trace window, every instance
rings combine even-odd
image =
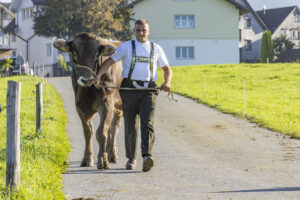
[[[282,33],[283,35],[287,35],[287,30],[286,29],[282,29]]]
[[[239,41],[243,40],[242,39],[242,29],[239,29]]]
[[[251,19],[249,17],[246,22],[246,24],[247,28],[251,28]]]
[[[252,41],[250,40],[246,40],[246,50],[251,50],[252,48]]]
[[[17,53],[16,55],[16,50],[12,50],[11,53],[11,57],[16,57]]]
[[[7,15],[4,11],[2,16],[3,20],[6,20],[7,19]]]
[[[16,42],[16,35],[12,35],[12,42]]]
[[[47,56],[52,56],[52,45],[53,44],[49,43],[47,45]]]
[[[195,27],[194,16],[195,15],[175,15],[174,20],[174,24],[175,28],[193,28]]]
[[[300,14],[296,14],[295,16],[296,18],[296,22],[300,22]]]
[[[295,31],[292,31],[292,39],[295,39],[296,37]]]
[[[247,28],[251,28],[251,19],[247,17],[244,17],[244,27]]]
[[[24,8],[22,11],[22,19],[25,19],[26,17],[26,10]]]
[[[33,17],[33,8],[26,8],[22,9],[22,18],[23,20],[28,19],[34,18]]]
[[[194,59],[194,47],[176,47],[176,58],[179,59]]]

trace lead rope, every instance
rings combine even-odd
[[[98,87],[103,88],[115,89],[119,90],[136,91],[160,91],[161,89],[161,87],[149,88],[137,88],[121,87],[114,87],[110,86],[98,85]],[[171,91],[169,91],[167,97],[171,102],[174,101],[174,102],[178,102],[178,100],[174,98],[173,92]]]
[[[111,89],[126,90],[137,91],[141,90],[148,91],[160,91],[161,89],[161,87],[151,88],[137,88],[119,87],[113,87],[101,85],[98,86],[101,88],[107,88]],[[89,70],[96,79],[97,75],[97,73],[91,69],[89,67],[78,64],[77,63],[76,65],[74,61],[74,66],[76,68],[83,68]],[[167,98],[171,101],[177,102],[179,101],[175,99],[172,91],[169,91]],[[99,66],[99,69],[103,63],[102,62],[102,56],[100,56],[100,66],[99,63],[99,58],[98,56],[98,61],[96,65],[99,65],[96,67],[96,71]]]

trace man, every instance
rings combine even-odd
[[[154,131],[154,114],[156,102],[157,90],[149,90],[149,88],[155,88],[156,86],[155,82],[157,79],[157,67],[162,67],[164,74],[164,82],[160,88],[164,91],[170,91],[172,72],[164,52],[160,46],[149,41],[148,37],[150,33],[149,23],[144,19],[136,21],[134,29],[136,40],[129,41],[125,42],[118,47],[115,54],[110,57],[107,61],[103,63],[100,70],[97,75],[97,80],[99,80],[104,73],[112,64],[121,60],[123,65],[123,70],[122,74],[123,80],[121,87],[139,88],[136,90],[120,90],[120,94],[122,99],[124,116],[125,130],[125,140],[126,156],[128,160],[125,168],[132,170],[136,168],[137,150],[137,144],[139,123],[138,121],[140,117],[141,133],[141,145],[143,160],[143,171],[148,171],[154,166],[154,161],[152,151],[155,138]]]

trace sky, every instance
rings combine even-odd
[[[255,11],[256,10],[262,10],[264,5],[265,5],[267,9],[282,7],[292,6],[297,5],[300,9],[300,0],[248,0],[248,1]],[[0,2],[11,2],[11,0],[0,0]],[[208,1],[210,0],[206,0]]]
[[[300,0],[248,0],[248,1],[254,10],[262,10],[264,5],[266,6],[266,10],[267,9],[282,7],[295,6],[295,5],[299,7],[300,9]]]

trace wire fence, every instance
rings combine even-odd
[[[35,158],[36,152],[36,144],[39,141],[34,138],[40,137],[42,133],[41,124],[42,120],[43,102],[43,92],[42,94],[43,88],[47,95],[48,93],[48,86],[42,87],[44,81],[42,78],[42,82],[36,85],[36,90],[32,86],[32,91],[28,91],[28,87],[24,89],[23,94],[21,89],[20,102],[11,104],[9,96],[9,87],[7,88],[6,105],[4,102],[0,102],[0,135],[4,136],[7,135],[7,140],[11,139],[11,134],[21,134],[15,137],[20,138],[20,151],[31,151]],[[6,159],[9,160],[8,153],[8,145],[5,151],[5,142],[3,139],[0,143],[0,157],[3,162],[5,158],[5,154],[7,154]],[[19,114],[15,114],[10,113],[12,107],[20,107]],[[14,177],[14,175],[10,175],[9,176],[7,172],[7,176]],[[40,122],[39,127],[37,122],[38,121]],[[11,109],[6,109],[6,106]],[[41,107],[41,110],[36,108]],[[49,99],[49,96],[45,99]],[[23,130],[25,134],[23,136]],[[31,143],[28,146],[27,143]],[[48,106],[50,104],[45,104]],[[13,150],[10,151],[14,152]],[[16,128],[10,128],[15,127]]]

